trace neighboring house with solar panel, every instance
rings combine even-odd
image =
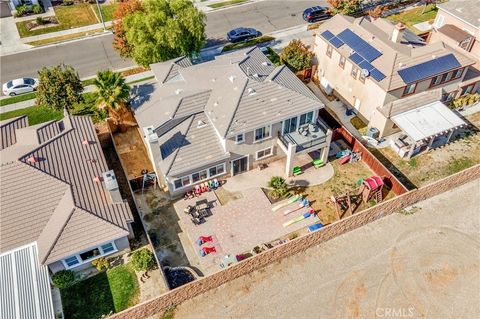
[[[314,49],[318,62],[317,74],[320,80],[320,84],[326,92],[330,93],[334,90],[344,103],[355,109],[359,115],[367,121],[369,127],[377,128],[381,137],[402,131],[392,117],[437,101],[448,102],[456,96],[469,67],[477,61],[441,42],[425,45],[424,41],[400,24],[395,25],[384,19],[371,20],[367,17],[355,18],[338,15],[321,25],[316,34]],[[448,136],[449,132],[435,132]],[[428,139],[427,145],[432,142]]]
[[[478,0],[452,0],[437,5],[438,10],[429,39],[430,43],[442,41],[451,46],[470,56],[478,62],[475,65],[469,68],[460,86],[459,95],[480,92],[480,4]]]
[[[160,185],[167,187],[173,196],[182,194],[197,184],[213,178],[236,175],[270,161],[286,157],[285,174],[291,175],[295,155],[316,150],[320,151],[320,157],[326,164],[332,132],[318,115],[324,104],[285,66],[276,66],[257,48],[250,48],[219,56],[215,60],[195,65],[185,58],[151,65],[157,81],[147,102],[134,103],[135,115],[159,180]],[[302,135],[298,129],[309,127],[310,134]]]
[[[93,125],[89,117],[74,117],[67,114],[63,119],[30,126],[26,116],[0,121],[1,144],[0,149],[0,273],[0,318],[5,319],[43,319],[54,318],[49,274],[65,269],[81,270],[92,266],[90,261],[103,256],[113,256],[129,250],[129,237],[132,233],[130,224],[133,220],[129,206],[121,197],[114,173],[108,168]]]

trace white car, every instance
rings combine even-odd
[[[3,84],[2,89],[4,95],[8,95],[12,96],[16,95],[30,92],[35,91],[38,86],[38,79],[32,78],[21,78],[19,79],[15,79]]]

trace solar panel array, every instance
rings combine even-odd
[[[325,38],[331,44],[335,47],[338,48],[345,44],[347,45],[355,51],[349,58],[352,62],[356,64],[359,68],[369,70],[369,75],[377,81],[382,81],[386,76],[369,63],[383,54],[354,33],[349,29],[345,29],[336,36],[331,32],[327,30],[321,33],[321,36]]]
[[[404,69],[398,70],[398,73],[404,82],[408,84],[437,75],[456,68],[460,67],[461,65],[455,57],[454,54],[449,54],[444,56],[427,61]]]

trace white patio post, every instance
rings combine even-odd
[[[444,144],[448,144],[449,143],[452,136],[455,131],[455,129],[453,129],[449,132],[446,143]]]
[[[408,153],[407,158],[410,159],[416,146],[416,142],[414,142],[411,147]]]
[[[432,136],[427,147],[427,151],[431,149],[432,146],[435,139],[435,136]]]
[[[285,172],[286,174],[286,178],[292,176],[292,172],[293,158],[294,160],[296,146],[294,144],[290,143],[288,144],[287,155]]]
[[[327,130],[326,141],[326,145],[322,150],[321,155],[321,159],[324,164],[326,164],[328,160],[328,156],[332,137],[332,130],[330,129]]]

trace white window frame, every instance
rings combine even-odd
[[[413,94],[413,92],[415,92],[417,84],[418,83],[411,83],[413,84],[409,84],[404,88],[403,95],[403,96]]]
[[[446,82],[450,81],[453,77],[455,71],[451,71],[453,72],[448,72],[446,76],[445,77],[444,83],[445,82]]]
[[[459,78],[461,78],[462,74],[463,74],[464,70],[462,67],[461,69],[459,69],[452,72],[455,72],[453,77],[456,79]],[[460,75],[459,73],[460,71]]]
[[[208,178],[210,178],[218,176],[225,174],[226,174],[226,165],[225,163],[221,163],[221,164],[216,165],[209,168],[208,168],[207,172],[208,176]],[[223,171],[222,173],[218,173],[214,175],[210,175],[210,169],[211,169],[215,167],[218,171],[217,167],[221,166],[223,167]]]
[[[245,142],[245,133],[240,133],[242,134],[237,134],[235,137],[235,144],[241,144]],[[242,136],[241,141],[238,140],[239,135],[240,136]]]
[[[61,261],[66,270],[74,268],[90,262],[99,258],[118,252],[118,249],[116,245],[114,239],[113,241],[109,241],[101,244],[97,246],[89,248],[90,249],[83,250],[73,255],[67,257],[61,260]],[[87,260],[83,260],[80,256],[82,254],[88,251],[94,250],[97,249],[100,253],[100,254]],[[103,251],[102,246],[106,245],[107,244],[112,244],[114,250],[110,252],[106,253]],[[71,258],[76,257],[78,262],[74,265],[70,266],[66,263],[66,259]]]
[[[194,174],[190,174],[190,175],[179,177],[181,178],[177,178],[173,181],[172,185],[173,184],[175,190],[181,189],[189,186],[193,184],[192,179],[192,175]],[[175,182],[178,180],[183,180],[185,178],[189,178],[189,184],[185,185],[184,186],[182,182],[182,186],[178,187],[175,186]]]
[[[184,176],[180,178],[176,178],[172,183],[174,190],[180,190],[185,188],[205,181],[213,177],[219,176],[225,174],[226,174],[226,165],[225,163],[221,163],[216,165],[194,172],[189,175]],[[194,183],[193,179],[193,175],[195,174],[199,174],[204,171],[206,171],[207,175],[205,179],[200,179]],[[218,166],[223,166],[223,173],[221,173],[214,175],[210,175],[210,169],[214,167],[220,167]],[[175,182],[178,180],[182,180],[184,178],[188,178],[189,180],[189,184],[184,186],[178,187],[175,186]]]
[[[252,143],[257,143],[270,139],[272,136],[272,125],[268,125],[260,127],[259,127],[255,129],[253,133],[255,135],[253,136],[254,142]],[[256,130],[266,128],[268,127],[269,133],[269,135],[257,140],[256,139]]]
[[[273,146],[260,150],[256,151],[255,156],[255,160],[260,160],[273,156]],[[260,152],[265,152],[266,150],[270,150],[270,154],[268,155],[264,155],[263,157],[259,157],[258,154]]]

